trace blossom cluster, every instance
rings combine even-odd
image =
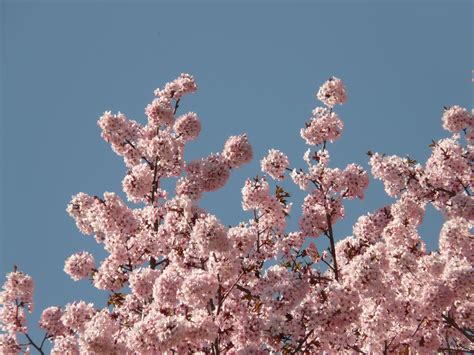
[[[347,101],[346,87],[340,79],[332,77],[322,85],[316,96],[324,105],[314,109],[310,120],[299,133],[310,148],[303,154],[304,168],[292,166],[285,152],[271,149],[259,164],[264,174],[245,181],[242,190],[242,208],[249,213],[250,219],[228,227],[217,217],[199,206],[201,196],[225,186],[232,171],[252,160],[253,150],[245,134],[230,136],[220,152],[187,162],[184,157],[187,142],[197,138],[201,130],[201,122],[196,112],[177,114],[186,95],[198,90],[194,78],[188,74],[183,74],[156,91],[154,100],[145,108],[147,123],[143,125],[119,113],[105,112],[98,122],[102,136],[124,160],[127,170],[122,183],[127,202],[116,193],[106,192],[100,197],[80,192],[71,199],[67,211],[83,234],[92,236],[107,251],[107,258],[98,262],[90,252],[79,251],[65,260],[64,271],[75,281],[87,279],[98,289],[108,294],[107,304],[103,309],[84,301],[72,302],[63,307],[53,305],[43,310],[39,323],[45,334],[43,343],[37,342],[29,336],[26,317],[33,309],[33,279],[15,268],[7,277],[0,295],[0,353],[28,352],[32,347],[41,352],[46,339],[52,346],[51,354],[122,353],[152,354],[156,353],[257,354],[282,353],[431,353],[448,350],[469,352],[474,348],[473,245],[474,203],[472,195],[473,121],[467,110],[457,106],[446,109],[442,118],[443,126],[452,136],[432,143],[432,154],[423,165],[410,158],[370,153],[371,174],[383,183],[386,193],[394,199],[392,203],[357,219],[351,237],[336,236],[334,225],[344,217],[346,200],[363,199],[369,182],[369,174],[359,164],[349,164],[344,168],[331,167],[328,144],[341,137],[344,124],[333,108]],[[445,219],[439,235],[439,251],[427,252],[419,228],[430,205],[439,210]],[[293,204],[290,193],[274,183],[286,179],[288,175],[296,186],[305,192],[297,230],[289,231],[287,221]],[[174,191],[165,190],[162,180],[173,177],[177,183]],[[330,247],[321,251],[321,238],[326,238]]]

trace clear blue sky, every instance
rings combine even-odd
[[[319,85],[333,74],[346,82],[349,98],[345,106],[337,109],[345,123],[345,131],[341,140],[330,146],[333,166],[343,167],[352,161],[367,167],[367,150],[410,156],[422,162],[428,157],[430,140],[446,136],[440,125],[442,106],[457,104],[472,108],[473,30],[473,6],[471,1],[332,1],[244,2],[76,2],[2,1],[0,6],[1,40],[1,163],[0,278],[16,264],[36,279],[36,311],[30,323],[37,322],[39,310],[50,305],[61,305],[80,298],[103,305],[106,296],[85,282],[74,282],[61,270],[69,254],[82,250],[96,251],[96,255],[104,256],[91,237],[82,236],[65,210],[72,195],[80,191],[98,195],[106,191],[121,192],[121,181],[126,171],[122,161],[101,138],[96,122],[104,110],[120,111],[141,122],[145,122],[144,107],[153,99],[153,90],[183,72],[193,73],[200,87],[198,93],[185,99],[180,110],[196,111],[204,123],[201,138],[188,146],[187,157],[194,158],[220,151],[227,136],[247,132],[255,153],[255,161],[234,173],[226,189],[206,195],[201,205],[216,213],[228,225],[251,217],[241,212],[240,191],[245,179],[259,172],[259,160],[272,147],[287,152],[294,167],[304,166],[301,156],[307,148],[298,133],[317,103],[314,95]],[[371,180],[366,200],[346,204],[347,219],[335,226],[338,237],[349,235],[356,217],[390,202],[378,181]],[[435,249],[441,221],[437,213],[430,209],[422,233],[430,249]],[[292,198],[297,213],[303,196],[291,183],[284,183],[295,193]],[[290,225],[295,226],[298,216],[294,214]]]

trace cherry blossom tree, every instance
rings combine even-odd
[[[67,210],[83,234],[92,236],[110,255],[98,263],[90,252],[80,250],[65,261],[64,271],[74,280],[89,279],[93,286],[109,293],[107,306],[101,309],[82,301],[46,308],[38,324],[44,331],[44,338],[39,341],[30,337],[26,318],[33,309],[33,279],[15,268],[6,278],[0,297],[0,352],[5,353],[28,352],[33,349],[42,353],[45,342],[52,342],[52,354],[105,353],[162,353],[249,354],[319,352],[366,354],[455,352],[474,351],[473,240],[474,205],[472,197],[474,134],[472,113],[459,106],[445,107],[441,123],[451,136],[431,143],[432,154],[424,164],[405,158],[369,152],[372,175],[383,183],[386,193],[396,201],[359,218],[353,227],[352,235],[342,239],[334,234],[334,225],[345,216],[345,200],[363,199],[369,175],[360,165],[350,164],[344,168],[331,167],[328,144],[340,138],[344,125],[335,108],[347,100],[346,88],[340,79],[332,77],[322,85],[316,96],[324,105],[315,108],[299,134],[310,147],[303,155],[304,168],[293,166],[283,152],[271,149],[261,161],[262,174],[246,180],[242,190],[242,208],[249,213],[249,220],[228,228],[217,218],[198,205],[202,195],[225,186],[231,172],[252,159],[252,148],[245,134],[229,137],[220,153],[189,162],[183,159],[186,143],[198,137],[201,129],[200,119],[195,112],[177,114],[185,96],[198,90],[194,78],[186,73],[155,91],[156,98],[145,108],[148,123],[144,126],[120,113],[105,112],[98,122],[103,137],[124,160],[128,171],[122,182],[127,202],[114,193],[106,191],[102,197],[79,193],[72,198]],[[418,230],[429,203],[441,212],[445,220],[439,235],[439,251],[427,252]],[[287,219],[291,211],[290,194],[275,183],[289,178],[306,193],[297,230],[287,231]],[[168,178],[176,178],[176,191],[166,191],[160,182]],[[317,245],[320,238],[328,238],[329,249],[319,251]]]

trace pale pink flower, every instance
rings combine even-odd
[[[248,141],[246,134],[241,134],[243,135],[229,137],[225,143],[224,148],[222,152],[222,156],[226,159],[230,167],[237,168],[248,162],[252,160],[253,154],[252,147]]]
[[[268,151],[268,155],[261,160],[261,166],[262,172],[269,174],[273,179],[282,180],[284,179],[284,175],[285,171],[288,167],[289,163],[288,157],[283,153],[278,150],[272,149]]]
[[[33,300],[33,295],[34,285],[32,277],[22,272],[18,271],[14,271],[7,274],[5,283],[3,285],[3,290],[0,294],[0,304],[10,302],[18,301],[19,303],[23,303],[32,304]]]
[[[166,84],[164,90],[158,90],[160,89],[155,90],[155,95],[160,97],[164,97],[176,99],[176,100],[181,99],[184,95],[195,92],[197,89],[197,85],[192,75],[184,73],[182,73],[179,77],[172,81]]]
[[[91,320],[87,322],[84,328],[84,332],[80,334],[79,340],[80,352],[107,353],[114,352],[116,345],[114,338],[116,333],[119,329],[119,325],[112,317],[108,310],[104,309],[93,316]]]
[[[43,311],[39,322],[39,326],[47,331],[48,334],[55,336],[62,335],[66,330],[66,328],[62,322],[61,319],[63,312],[59,307],[52,306],[54,307],[49,307],[44,310]]]
[[[17,340],[15,335],[9,334],[0,334],[0,353],[5,354],[15,354],[20,353],[21,349],[21,348]]]
[[[177,180],[176,185],[176,195],[184,195],[188,197],[192,200],[199,200],[201,197],[203,189],[200,180],[196,178],[181,177]]]
[[[185,303],[193,307],[204,307],[213,298],[217,296],[218,284],[217,276],[199,269],[193,269],[189,276],[184,280],[180,290],[179,291],[179,298]]]
[[[198,180],[204,191],[213,191],[223,187],[226,183],[230,175],[229,166],[227,160],[218,154],[212,154],[201,160],[189,165],[188,174],[193,178]]]
[[[189,112],[179,117],[174,124],[174,130],[178,136],[185,141],[193,140],[197,138],[201,130],[201,124],[197,114],[193,112]]]
[[[345,86],[341,80],[335,77],[330,77],[320,88],[317,94],[317,98],[324,103],[327,107],[333,107],[337,104],[342,104],[346,102],[347,98]]]
[[[172,124],[174,120],[173,109],[171,102],[168,98],[164,97],[160,97],[153,100],[153,102],[148,105],[145,109],[145,114],[147,115],[150,126],[154,127],[158,127],[162,125],[168,126]]]
[[[153,290],[153,286],[157,277],[159,276],[161,271],[157,270],[153,270],[148,268],[140,268],[133,271],[129,279],[130,287],[135,296],[136,296],[140,299],[146,299],[151,297]]]
[[[82,332],[86,323],[91,319],[96,312],[94,308],[92,303],[88,303],[88,304],[83,301],[78,302],[70,303],[65,306],[65,309],[61,318],[62,323],[69,328],[73,330]]]
[[[368,176],[364,169],[360,166],[356,164],[349,164],[342,173],[342,181],[341,183],[345,188],[344,196],[347,198],[352,199],[357,197],[363,200],[364,196],[364,192],[368,186],[369,181]]]
[[[191,233],[192,240],[196,242],[203,251],[222,251],[226,250],[229,246],[229,241],[227,237],[225,227],[221,223],[215,216],[211,215],[205,215],[197,219]]]
[[[69,355],[78,355],[80,354],[78,345],[76,337],[73,335],[67,335],[65,336],[61,336],[55,337],[53,343],[53,347],[51,350],[51,354],[54,355],[68,354]]]
[[[305,127],[300,130],[301,137],[310,145],[317,145],[322,144],[326,141],[333,142],[341,136],[344,125],[338,115],[326,108],[317,107],[313,112],[313,117],[311,117],[310,122],[305,124]]]
[[[147,194],[150,194],[150,198],[153,185],[153,178],[154,174],[153,171],[148,164],[140,164],[134,166],[126,175],[122,182],[123,189],[127,196],[128,200],[136,203],[147,200],[146,199]],[[157,183],[155,187],[157,189]]]
[[[92,254],[84,251],[72,255],[67,259],[65,263],[64,270],[73,280],[77,281],[81,279],[87,278],[92,272],[95,268],[95,260]]]
[[[260,177],[262,178],[247,179],[243,188],[242,189],[242,206],[244,210],[249,210],[261,207],[269,197],[270,193],[268,183],[264,177]]]
[[[28,331],[26,319],[26,315],[25,311],[23,307],[17,307],[15,303],[11,302],[2,304],[0,308],[0,329],[4,331],[12,334],[16,332],[26,333]]]
[[[447,130],[452,132],[456,132],[462,130],[467,127],[472,125],[473,119],[470,113],[466,109],[456,105],[445,109],[442,118],[443,124],[443,128]]]

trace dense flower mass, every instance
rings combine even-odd
[[[174,130],[180,138],[186,141],[196,139],[201,131],[201,125],[200,121],[198,117],[194,112],[191,112],[179,117],[174,124]]]
[[[472,127],[473,123],[473,118],[471,114],[464,108],[463,108],[456,105],[449,108],[446,108],[443,114],[442,121],[443,119],[443,128],[447,130],[452,132],[456,132],[464,129],[468,127]]]
[[[369,165],[374,178],[382,181],[387,194],[394,198],[393,202],[357,219],[351,236],[339,238],[334,227],[345,215],[347,200],[363,199],[369,182],[368,174],[361,165],[349,164],[344,168],[330,167],[329,143],[341,137],[343,122],[333,107],[348,100],[343,81],[332,76],[316,93],[325,106],[314,108],[310,121],[299,132],[310,148],[303,154],[304,168],[289,168],[288,156],[272,148],[261,161],[262,175],[246,179],[242,189],[242,208],[249,213],[250,219],[230,226],[198,205],[201,197],[224,186],[233,171],[252,159],[253,151],[246,134],[230,136],[220,151],[189,162],[184,160],[186,144],[200,134],[201,121],[193,111],[178,116],[177,111],[186,95],[198,90],[192,75],[182,74],[155,92],[156,97],[146,108],[146,125],[130,120],[124,115],[105,112],[98,122],[102,136],[124,160],[127,170],[122,185],[128,204],[116,193],[105,192],[102,197],[79,193],[72,198],[67,211],[83,234],[92,235],[105,249],[107,257],[96,264],[94,256],[84,251],[73,254],[65,262],[64,271],[74,280],[87,279],[98,289],[106,291],[108,298],[102,309],[80,300],[61,307],[53,305],[42,312],[38,326],[46,333],[42,342],[32,338],[27,325],[27,313],[33,311],[33,279],[15,268],[7,276],[0,295],[0,354],[28,353],[32,348],[44,354],[44,344],[51,341],[51,354],[192,354],[269,354],[324,353],[400,354],[467,353],[474,351],[474,270],[472,171],[474,157],[472,115],[458,105],[446,109],[442,117],[443,127],[454,134],[431,144],[432,152],[424,165],[409,158],[370,152]],[[442,213],[444,220],[439,236],[439,251],[427,253],[419,228],[430,205]],[[287,222],[292,206],[292,195],[272,180],[284,180],[286,170],[295,185],[305,191],[297,230],[287,230]],[[176,179],[175,191],[165,190],[164,178]],[[322,238],[327,239],[328,249],[323,249],[319,243]]]
[[[95,268],[95,260],[92,254],[85,252],[81,252],[72,255],[66,260],[64,270],[75,281],[88,277]]]
[[[241,166],[246,163],[250,162],[253,156],[252,148],[245,134],[237,136],[231,136],[226,142],[223,150],[222,155],[227,161],[230,167],[237,168]]]
[[[346,90],[344,85],[342,81],[338,78],[334,77],[330,77],[320,88],[317,94],[317,98],[321,101],[327,106],[332,108],[337,104],[344,104],[347,99]]]
[[[289,163],[288,157],[283,153],[275,149],[271,149],[266,157],[261,160],[261,167],[263,172],[267,173],[274,179],[280,180],[284,179],[284,175],[285,171],[288,167]]]
[[[310,145],[320,145],[327,141],[332,142],[341,137],[343,126],[343,123],[337,114],[328,108],[317,107],[313,111],[313,115],[311,118],[309,123],[305,123],[305,128],[302,128],[300,132],[302,138]]]

